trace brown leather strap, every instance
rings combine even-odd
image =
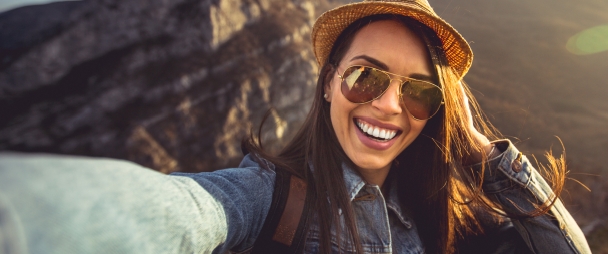
[[[256,240],[251,250],[251,254],[268,253],[302,253],[305,245],[308,229],[309,220],[313,215],[313,207],[315,202],[314,195],[306,195],[309,193],[314,193],[314,186],[284,170],[276,168],[276,173],[275,186],[272,203],[261,231]]]
[[[306,182],[299,178],[291,175],[289,192],[285,208],[282,214],[272,240],[276,241],[288,246],[291,246],[294,237],[302,215],[307,193]]]

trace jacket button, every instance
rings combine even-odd
[[[511,167],[513,171],[517,173],[521,172],[522,168],[522,165],[520,161],[518,160],[514,160],[512,163]]]
[[[522,168],[522,154],[523,153],[519,152],[515,160],[512,162],[511,167],[513,171],[517,173],[521,172]]]

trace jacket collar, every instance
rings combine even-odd
[[[350,201],[352,202],[356,196],[366,184],[365,182],[355,170],[351,168],[345,163],[342,164],[342,165],[344,181],[345,183],[346,190],[349,196]]]
[[[399,219],[408,229],[411,228],[412,224],[410,217],[406,214],[399,199],[397,186],[398,184],[397,179],[392,178],[385,181],[385,184],[389,184],[388,189],[388,196],[384,197],[387,208],[395,213]],[[351,168],[345,163],[343,163],[342,166],[346,190],[349,196],[351,203],[359,193],[367,184],[355,170]]]

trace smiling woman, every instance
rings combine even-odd
[[[297,136],[276,155],[263,151],[260,136],[244,140],[243,147],[247,154],[238,168],[195,174],[178,173],[168,176],[140,172],[141,168],[116,162],[83,173],[76,170],[61,170],[61,160],[38,157],[0,160],[0,193],[8,193],[6,209],[10,222],[1,225],[15,225],[27,239],[47,238],[42,242],[24,240],[30,249],[58,251],[105,252],[109,250],[132,251],[143,245],[147,252],[337,253],[590,253],[581,231],[558,198],[565,172],[563,157],[550,165],[551,187],[509,140],[497,140],[487,122],[477,116],[480,112],[462,79],[470,67],[473,55],[467,43],[456,30],[436,15],[425,0],[397,1],[367,1],[340,6],[323,14],[315,23],[312,34],[313,48],[321,68],[311,109]],[[53,224],[35,219],[40,209],[36,200],[41,200],[53,220]],[[109,181],[120,186],[109,199],[102,191]],[[79,207],[96,215],[89,225],[81,213],[71,216]],[[69,168],[91,163],[70,158]],[[44,174],[37,173],[42,162],[52,168]],[[48,187],[56,185],[58,190],[47,192],[31,183]],[[106,174],[107,167],[121,167],[120,173]],[[78,194],[61,195],[69,190]],[[192,216],[192,223],[183,222]]]
[[[342,79],[337,75],[338,71],[328,72],[330,81],[325,87],[325,93],[329,95],[326,101],[330,103],[331,122],[338,141],[345,153],[356,166],[358,171],[368,183],[382,185],[388,174],[391,163],[400,153],[416,139],[426,124],[426,119],[417,121],[408,110],[401,105],[401,91],[403,84],[407,82],[406,86],[412,86],[413,82],[385,79],[383,90],[376,90],[377,96],[363,104],[354,103],[343,95],[341,87]],[[350,46],[335,68],[344,70],[353,65],[364,66],[371,66],[398,73],[403,77],[414,75],[432,77],[431,61],[423,43],[410,29],[395,21],[386,20],[374,22],[360,29],[353,38]],[[360,86],[365,82],[369,82],[371,87],[383,87],[376,79],[368,81],[370,74],[358,77],[355,83]],[[371,135],[362,131],[357,125],[366,125]],[[387,132],[397,134],[388,140],[384,138]],[[372,72],[376,69],[367,68],[366,72]]]

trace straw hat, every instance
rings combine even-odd
[[[377,14],[395,14],[410,17],[417,20],[435,31],[439,38],[441,39],[446,56],[449,63],[454,69],[457,75],[461,78],[466,74],[472,63],[473,54],[469,45],[463,37],[450,25],[435,13],[427,0],[366,0],[361,2],[344,5],[328,11],[322,14],[316,21],[312,30],[312,43],[315,56],[318,63],[322,65],[327,61],[333,45],[342,31],[355,21],[361,18]]]

